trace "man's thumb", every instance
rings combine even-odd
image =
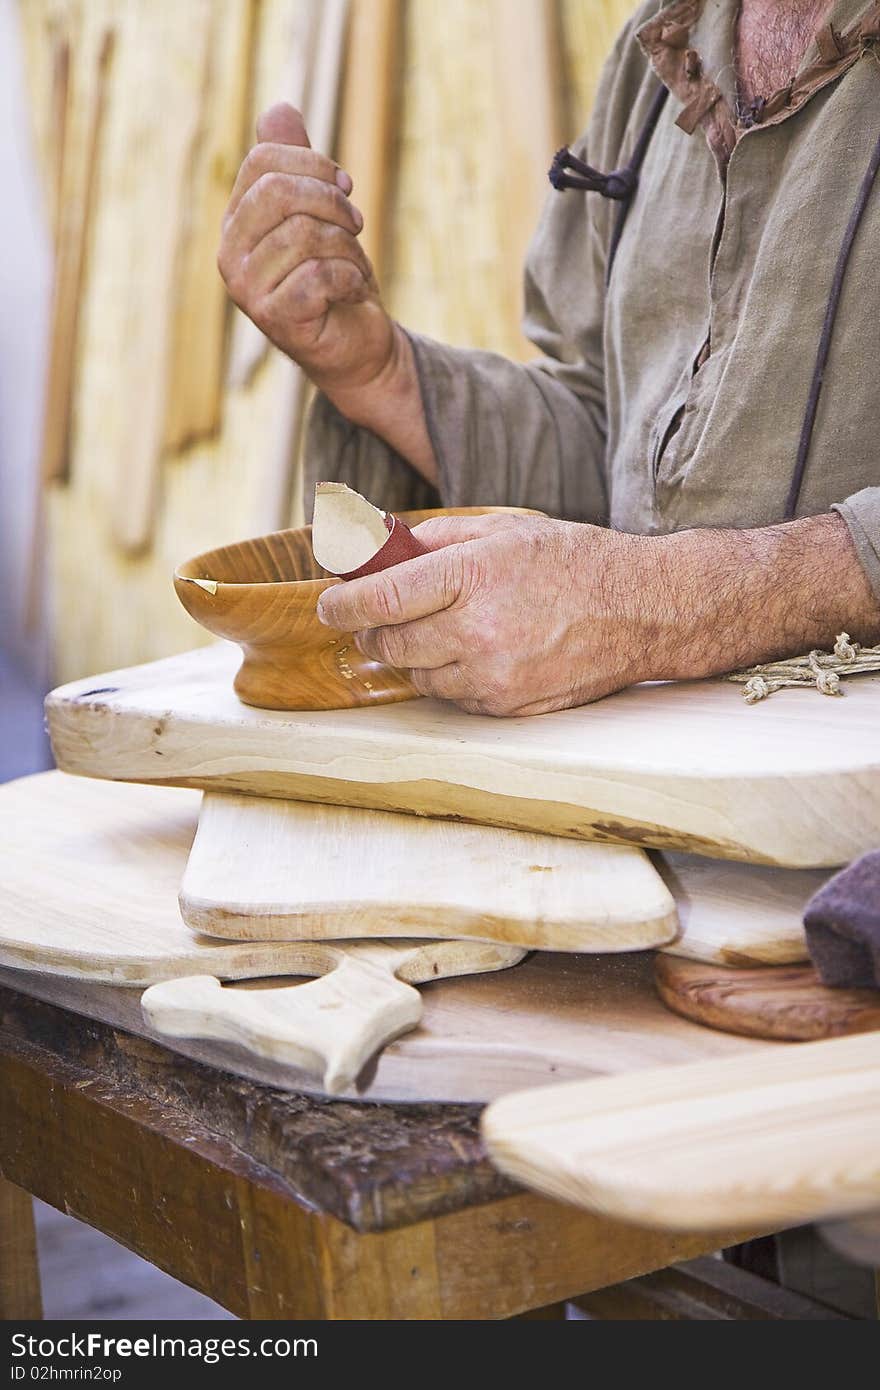
[[[280,102],[273,105],[258,118],[256,129],[257,141],[311,147],[302,114],[288,102]]]

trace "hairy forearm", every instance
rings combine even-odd
[[[340,412],[355,424],[377,434],[429,481],[436,484],[438,474],[433,448],[429,435],[413,349],[410,341],[399,325],[394,324],[391,351],[382,369],[369,381],[352,386],[337,382],[316,380],[318,384]]]
[[[799,654],[815,647],[830,647],[842,629],[864,645],[880,642],[880,608],[854,550],[845,521],[835,512],[780,525],[750,530],[695,530],[653,540],[658,625],[651,662],[655,678],[697,678]]]

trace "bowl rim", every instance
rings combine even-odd
[[[246,589],[295,589],[303,594],[312,586],[322,590],[330,585],[343,582],[339,577],[326,573],[326,577],[300,580],[251,580],[243,581],[212,579],[208,576],[204,582],[194,575],[181,573],[182,569],[192,567],[223,550],[227,550],[292,533],[311,533],[311,523],[306,523],[299,527],[287,527],[214,547],[179,563],[172,572],[175,586],[179,583],[194,585],[212,598],[217,597],[221,591],[240,592]],[[456,516],[502,514],[545,515],[528,508],[497,505],[446,508],[399,508],[393,513],[404,519],[418,513],[423,521],[435,516]],[[205,582],[216,584],[216,590],[205,588]]]
[[[195,575],[182,573],[183,569],[194,567],[214,556],[220,551],[229,550],[291,533],[311,532],[311,526],[289,527],[217,546],[181,562],[174,568],[173,577],[175,585],[179,583],[193,584],[211,597],[215,597],[222,591],[238,592],[248,589],[296,589],[301,593],[312,587],[323,589],[329,585],[340,581],[329,573],[320,578],[293,580],[212,580],[209,575],[206,580],[201,580]],[[212,591],[204,586],[206,582],[216,584],[216,590]]]

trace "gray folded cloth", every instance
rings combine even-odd
[[[810,900],[805,910],[804,923],[810,956],[823,984],[833,987],[880,988],[880,850],[865,854],[830,879]]]

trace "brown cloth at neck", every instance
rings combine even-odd
[[[810,955],[823,984],[833,987],[880,988],[880,850],[867,853],[830,879],[808,902],[804,915],[807,943]]]

